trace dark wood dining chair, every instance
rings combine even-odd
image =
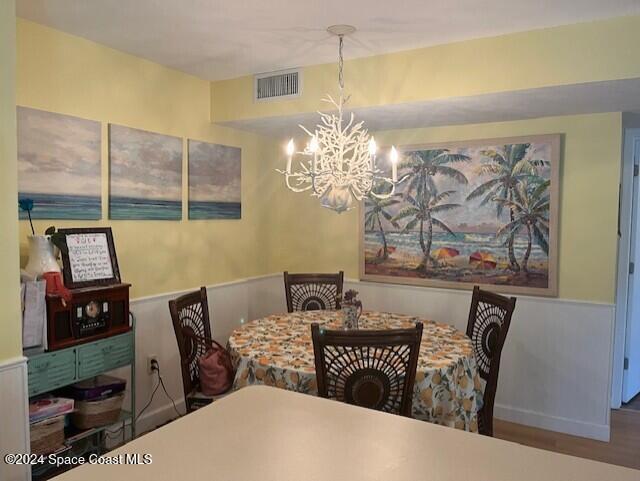
[[[289,274],[286,270],[284,273],[284,280],[288,313],[296,311],[329,310],[339,310],[341,306],[344,274],[342,270],[336,274]]]
[[[497,386],[501,355],[516,302],[516,297],[505,297],[489,291],[482,290],[475,285],[473,293],[466,334],[472,341],[480,377],[486,382],[483,397],[483,406],[478,413],[478,428],[481,435],[493,436],[493,412]]]
[[[411,417],[413,392],[423,327],[419,321],[413,329],[367,330],[326,330],[314,322],[311,326],[315,360],[318,393],[322,397],[377,410]]]
[[[200,384],[198,360],[203,355],[214,345],[220,346],[212,339],[206,288],[202,286],[199,291],[191,292],[169,301],[169,307],[180,356],[184,395],[187,414],[205,405],[209,404],[225,394],[215,396],[207,396],[200,392]]]

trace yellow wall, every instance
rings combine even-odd
[[[18,224],[16,215],[17,195],[16,133],[15,100],[15,46],[16,42],[15,15],[15,5],[13,1],[0,2],[0,167],[1,171],[0,178],[0,361],[20,355],[21,351],[21,322],[19,296],[18,235]],[[4,208],[11,205],[12,209]]]
[[[381,145],[403,145],[489,138],[558,133],[563,134],[560,198],[559,273],[559,297],[564,298],[609,303],[614,302],[617,248],[617,219],[621,148],[621,113],[556,117],[512,122],[379,132],[374,135]],[[316,270],[327,271],[343,269],[348,277],[358,278],[358,213],[353,211],[339,215],[321,207],[318,201],[305,194],[295,194],[285,189],[282,179],[277,178],[270,191],[272,229],[268,232],[271,250],[270,271],[285,269],[295,271]],[[279,159],[274,159],[272,167],[283,163],[282,154]]]
[[[237,103],[240,115],[262,115],[257,103],[250,110],[237,90],[224,91],[230,103],[220,102],[220,82],[211,87],[207,82],[85,40],[21,20],[18,24],[18,104],[103,121],[103,224],[113,225],[123,277],[134,284],[134,296],[153,294],[283,270],[327,271],[344,269],[350,278],[358,275],[358,225],[356,212],[338,215],[320,207],[316,199],[289,192],[273,169],[282,166],[281,146],[269,139],[210,125],[210,94],[213,90],[214,117]],[[621,119],[620,113],[560,117],[500,123],[382,132],[375,134],[379,142],[402,144],[555,133],[564,133],[561,196],[559,284],[560,298],[613,302],[615,278],[617,194],[620,155]],[[243,150],[243,221],[210,221],[154,222],[108,221],[107,216],[107,166],[106,121],[163,133],[241,146]],[[476,93],[523,86],[559,84],[590,76],[592,80],[640,74],[640,62],[627,66],[607,60],[599,41],[606,33],[616,38],[607,41],[608,49],[634,36],[633,26],[640,26],[639,17],[520,34],[520,42],[502,37],[427,49],[433,56],[437,50],[441,66],[461,49],[471,49],[488,64],[500,60],[488,52],[503,48],[503,74],[493,78],[463,76],[455,85],[446,85],[455,67],[450,63],[438,80],[419,80],[410,59],[395,64],[408,80],[392,99],[388,91],[376,94],[375,85],[352,83],[361,86],[354,94],[362,105],[418,97]],[[574,44],[579,44],[597,58],[589,68],[580,57],[567,67],[554,56],[547,64],[541,56],[562,40],[564,56],[570,55]],[[507,60],[520,61],[523,45],[528,45],[530,56],[538,43],[547,46],[528,59],[530,76],[522,73],[523,63],[507,70]],[[349,74],[365,76],[371,63],[391,61],[387,56],[363,60],[363,72]],[[62,226],[83,224],[79,222],[38,221],[36,228],[41,231],[50,223]],[[322,83],[323,74],[309,75],[305,72],[305,87]],[[270,109],[288,109],[291,102],[272,102]],[[24,244],[29,226],[21,222],[21,238]],[[416,51],[392,55],[396,57],[417,55]],[[185,175],[183,201],[187,195]],[[636,55],[628,48],[623,55]],[[317,88],[319,96],[325,85]]]
[[[256,247],[259,243],[258,231],[265,227],[262,212],[265,207],[258,195],[265,172],[262,160],[273,151],[273,144],[263,137],[215,126],[210,123],[210,86],[209,82],[56,30],[18,19],[17,101],[19,105],[101,121],[103,126],[102,160],[103,198],[103,221],[92,223],[81,221],[36,221],[35,226],[39,233],[52,223],[58,227],[92,225],[111,225],[113,229],[122,279],[133,284],[132,296],[136,297],[167,292],[263,274],[267,266],[266,254]],[[242,220],[216,221],[109,221],[107,212],[108,190],[108,157],[107,126],[108,122],[171,135],[242,147]],[[28,222],[22,221],[20,228],[24,264],[27,236],[29,231]],[[3,215],[13,218],[16,214],[16,202],[12,201],[2,205]],[[186,218],[187,182],[185,161],[183,172],[183,220]],[[11,186],[15,198],[15,178],[11,178]]]
[[[595,22],[557,27],[455,43],[353,60],[345,62],[345,75],[347,91],[352,95],[350,105],[354,107],[380,105],[454,97],[615,79],[640,78],[640,49],[633,47],[640,43],[640,15]],[[317,111],[327,107],[319,100],[327,93],[337,92],[337,73],[335,64],[325,64],[303,68],[303,95],[297,99],[275,102],[253,102],[253,76],[212,83],[212,120],[221,122],[231,120]],[[348,57],[349,45],[348,38],[344,49]]]

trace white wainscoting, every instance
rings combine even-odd
[[[601,440],[609,440],[609,403],[614,311],[613,305],[544,298],[519,296],[502,360],[495,412],[498,418],[523,424]],[[167,305],[168,300],[181,293],[174,293],[131,301],[131,308],[137,319],[137,365],[138,369],[137,396],[138,411],[145,405],[152,388],[154,378],[146,374],[147,357],[151,354],[158,355],[165,384],[173,397],[181,400],[182,392],[178,353]],[[425,288],[348,280],[345,287],[358,289],[366,309],[406,313],[449,323],[462,330],[466,328],[471,292]],[[245,321],[286,310],[282,273],[207,287],[214,337],[224,344],[233,329]],[[138,428],[141,432],[174,417],[172,405],[159,390],[153,403],[141,418]],[[184,410],[181,402],[178,408]]]
[[[0,481],[25,481],[30,479],[30,471],[28,466],[20,466],[6,465],[3,460],[6,453],[29,453],[28,395],[27,390],[27,378],[26,357],[11,358],[0,362]]]
[[[168,307],[168,301],[196,288],[189,290],[131,300],[130,308],[136,318],[136,365],[137,373],[136,400],[138,414],[148,402],[156,381],[156,376],[147,374],[148,356],[157,355],[161,373],[168,391],[175,401],[178,409],[181,413],[185,412],[179,354]],[[269,312],[282,312],[279,301],[276,294],[274,276],[265,276],[208,286],[207,291],[213,336],[216,340],[224,345],[233,330],[247,320],[257,318]],[[140,418],[137,427],[138,433],[144,432],[177,416],[171,402],[160,388],[156,394],[155,399]],[[127,368],[118,373],[127,378]]]
[[[534,297],[519,296],[502,357],[495,411],[496,417],[508,421],[605,441],[609,441],[610,391],[614,313],[614,305]],[[448,323],[465,331],[472,292],[352,281],[347,281],[347,287],[358,290],[365,308],[410,314]]]

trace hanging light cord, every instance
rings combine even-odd
[[[339,72],[338,70],[339,78],[339,85],[341,93],[343,92],[344,86],[343,62],[343,39],[344,35],[339,35]]]

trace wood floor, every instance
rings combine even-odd
[[[629,401],[629,403],[623,404],[623,405],[621,409],[640,411],[640,394],[639,394]]]
[[[640,411],[621,409],[611,411],[611,441],[607,443],[529,427],[494,419],[494,427],[495,437],[529,446],[632,468],[640,470]]]

